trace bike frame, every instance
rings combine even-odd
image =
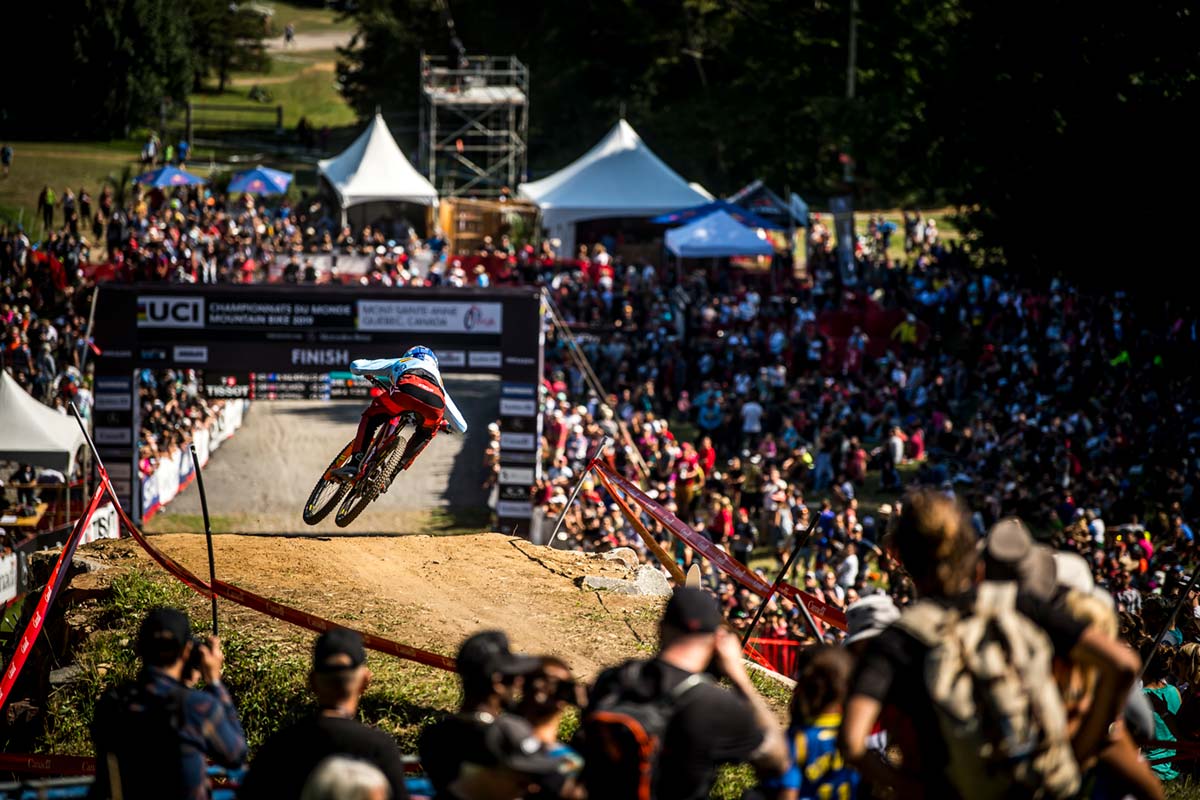
[[[400,430],[404,427],[410,412],[389,419],[385,427],[377,432],[366,452],[355,480],[360,480],[373,468],[376,457],[379,453],[385,452],[393,446]]]

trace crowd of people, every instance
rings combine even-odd
[[[751,762],[766,775],[782,775],[788,767],[788,748],[778,719],[750,680],[737,638],[724,627],[716,600],[704,590],[679,589],[665,606],[659,629],[660,643],[656,657],[615,665],[586,687],[559,656],[515,653],[502,630],[479,631],[462,641],[455,663],[462,687],[459,708],[423,729],[418,746],[425,780],[412,788],[449,800],[515,800],[532,796],[578,800],[607,797],[707,798],[721,764]],[[238,798],[296,798],[300,800],[393,800],[410,796],[402,755],[390,735],[357,720],[359,703],[371,679],[361,635],[339,627],[320,634],[314,645],[309,684],[316,710],[270,736],[250,759],[238,709],[221,680],[225,658],[218,637],[195,638],[185,612],[164,606],[148,612],[134,642],[142,666],[136,678],[109,690],[98,700],[91,731],[98,763],[90,798],[202,798],[211,791],[206,762],[239,774]],[[662,762],[650,774],[650,753],[629,738],[635,728],[661,742]],[[582,718],[579,734],[563,742],[563,717],[573,708]],[[666,696],[673,703],[669,719],[660,706]]]
[[[795,578],[825,601],[842,608],[882,581],[902,604],[913,594],[906,580],[887,581],[892,571],[878,544],[904,485],[931,485],[966,501],[979,535],[1004,516],[1018,515],[1042,536],[1086,555],[1097,583],[1126,598],[1136,614],[1147,599],[1167,593],[1196,553],[1192,528],[1200,466],[1194,451],[1200,424],[1186,366],[1197,349],[1198,324],[1184,307],[1142,308],[1123,295],[1094,296],[1052,278],[1037,286],[979,272],[957,251],[924,232],[909,269],[868,259],[877,248],[862,248],[858,273],[879,278],[848,287],[819,247],[810,261],[811,280],[779,292],[734,277],[696,274],[671,291],[656,271],[615,265],[604,256],[553,277],[552,292],[607,396],[597,395],[568,343],[551,337],[547,357],[547,398],[543,407],[547,476],[536,498],[553,519],[566,512],[566,533],[578,549],[644,548],[611,499],[585,477],[579,502],[567,510],[564,503],[591,450],[607,435],[619,443],[607,456],[681,519],[745,562],[765,552],[776,560],[755,565],[776,569],[797,541],[803,552]],[[802,642],[813,635],[795,608],[769,623]],[[735,625],[752,613],[753,596],[725,584]],[[676,555],[686,567],[692,555],[676,545]]]
[[[1148,302],[1122,292],[1100,294],[1056,279],[982,272],[926,218],[905,214],[903,259],[892,257],[893,223],[873,219],[849,266],[839,264],[829,229],[814,217],[805,277],[727,269],[681,273],[624,264],[602,245],[564,262],[548,243],[539,253],[501,237],[482,254],[506,264],[500,271],[467,273],[437,234],[423,241],[403,228],[343,228],[318,199],[265,204],[201,189],[140,193],[123,203],[106,187],[95,201],[84,191],[46,189],[41,206],[49,233],[35,245],[20,226],[0,230],[0,316],[3,368],[43,403],[89,407],[87,310],[98,261],[117,279],[247,283],[269,279],[274,264],[285,282],[327,281],[310,260],[321,254],[355,254],[369,264],[360,280],[381,285],[482,285],[497,280],[545,284],[579,348],[550,330],[543,418],[545,469],[533,499],[551,527],[564,514],[563,537],[570,546],[591,552],[631,546],[648,563],[652,557],[616,504],[586,473],[589,454],[607,437],[618,444],[602,456],[681,520],[768,579],[795,553],[794,581],[808,594],[848,614],[851,632],[815,625],[797,604],[773,598],[755,632],[760,639],[792,643],[799,668],[844,675],[819,684],[845,687],[842,698],[912,711],[893,679],[920,637],[861,636],[855,625],[887,631],[929,596],[973,608],[972,571],[1018,578],[1040,606],[1021,612],[1047,630],[1055,655],[1088,674],[1098,709],[1116,714],[1115,691],[1130,677],[1098,666],[1095,650],[1075,661],[1081,614],[1149,662],[1143,684],[1155,729],[1137,743],[1196,735],[1187,701],[1194,694],[1200,601],[1189,591],[1185,616],[1170,616],[1196,554],[1199,414],[1187,365],[1196,354],[1200,325],[1186,301]],[[219,410],[200,394],[194,372],[141,373],[142,431],[138,449],[144,475]],[[731,631],[745,633],[761,600],[704,562],[701,566]],[[846,714],[841,755],[880,782],[905,780],[904,769],[883,773],[844,736],[871,715]],[[1090,768],[1081,751],[1096,748],[1093,714],[1077,714],[1076,772]],[[642,519],[684,568],[701,560],[648,515]],[[909,520],[912,486],[933,490],[931,519]],[[805,719],[829,718],[835,693],[800,702]],[[1105,607],[1060,608],[1072,590]],[[1157,776],[1170,781],[1180,773],[1169,760],[1153,765]],[[961,555],[960,585],[947,586],[945,571]],[[924,531],[906,556],[900,531]],[[1118,668],[1124,656],[1087,639]],[[892,649],[881,656],[863,648],[874,637]],[[834,654],[839,646],[861,658],[856,668]],[[925,714],[915,726],[926,734],[939,722]],[[1063,690],[1067,715],[1082,693]],[[487,458],[498,470],[498,429]],[[581,478],[577,503],[566,501]]]
[[[425,726],[418,741],[425,793],[452,800],[634,797],[699,800],[710,795],[722,765],[750,765],[757,784],[741,795],[752,800],[791,800],[809,797],[1163,797],[1163,783],[1186,771],[1169,742],[1197,734],[1200,646],[1137,642],[1107,591],[1095,585],[1084,557],[1037,543],[1017,518],[1002,518],[981,540],[965,505],[934,487],[907,490],[889,527],[885,547],[920,597],[901,611],[886,593],[870,592],[848,608],[848,637],[840,643],[812,643],[798,655],[786,725],[750,679],[740,638],[726,620],[722,599],[706,589],[678,587],[664,606],[654,655],[610,666],[586,686],[560,656],[515,653],[503,631],[480,631],[463,641],[455,661],[462,688],[458,709]],[[92,797],[204,797],[209,788],[204,761],[244,772],[237,796],[345,800],[409,797],[403,761],[393,738],[357,720],[360,699],[371,681],[362,637],[346,629],[331,629],[316,639],[309,683],[316,709],[273,735],[249,758],[235,703],[220,681],[223,658],[218,638],[194,639],[185,613],[164,607],[148,613],[135,643],[143,666],[137,678],[100,697],[91,731],[99,764]],[[579,724],[564,727],[564,715],[573,709]],[[1144,662],[1143,686],[1134,686]]]
[[[294,205],[287,197],[264,204],[248,193],[233,198],[205,187],[161,190],[105,186],[95,196],[85,187],[57,191],[47,185],[37,198],[44,235],[33,240],[23,224],[0,224],[0,366],[35,398],[65,413],[72,401],[87,418],[92,402],[89,364],[97,352],[89,336],[92,290],[97,280],[160,281],[190,283],[250,283],[274,280],[302,284],[326,283],[340,278],[327,260],[319,266],[313,262],[319,256],[354,256],[362,270],[350,277],[372,285],[486,285],[486,275],[468,274],[460,261],[446,259],[446,240],[438,233],[421,240],[405,223],[388,223],[356,229],[344,227],[321,200],[304,196]],[[194,371],[145,371],[139,377],[142,429],[138,444],[141,473],[148,476],[160,462],[188,445],[197,425],[211,426],[222,404],[202,397]],[[184,162],[187,143],[169,154],[153,139],[147,143],[147,164]]]

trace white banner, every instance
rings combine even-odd
[[[497,514],[501,517],[522,517],[527,518],[531,515],[532,506],[531,502],[500,500],[497,504]]]
[[[387,301],[358,300],[357,330],[380,332],[439,332],[443,333],[502,334],[502,304],[496,303]]]
[[[534,417],[537,413],[537,405],[535,400],[531,399],[518,399],[502,397],[500,401],[500,415],[507,416]]]
[[[102,538],[119,538],[119,522],[117,513],[113,505],[109,503],[98,508],[85,531],[81,540],[81,544],[89,543]]]
[[[524,433],[506,432],[502,431],[501,434],[500,444],[502,453],[506,449],[531,451],[536,449],[536,439],[533,433]]]
[[[0,557],[0,603],[5,603],[16,597],[18,585],[19,571],[18,556],[14,553]]]
[[[502,364],[501,353],[497,351],[472,351],[469,355],[469,364],[472,367],[489,368],[499,368]]]
[[[161,461],[154,473],[142,479],[142,514],[152,513],[176,497],[181,488],[193,477],[194,468],[189,450],[183,449]],[[220,414],[208,429],[201,428],[194,431],[193,440],[201,467],[207,463],[212,451],[218,448],[220,444],[232,436],[242,422],[248,400],[227,400]]]
[[[500,484],[534,484],[534,471],[532,467],[507,467],[502,465],[500,469],[499,480]]]

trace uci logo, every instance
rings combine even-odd
[[[138,306],[137,327],[188,328],[203,328],[205,323],[205,302],[203,297],[142,296],[138,298]]]

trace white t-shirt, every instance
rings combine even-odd
[[[845,589],[853,586],[857,579],[859,570],[859,564],[857,555],[848,555],[842,563],[837,567],[837,584]]]
[[[761,420],[764,412],[763,408],[757,401],[751,400],[742,406],[741,413],[743,424],[743,433],[760,433],[762,430]]]

